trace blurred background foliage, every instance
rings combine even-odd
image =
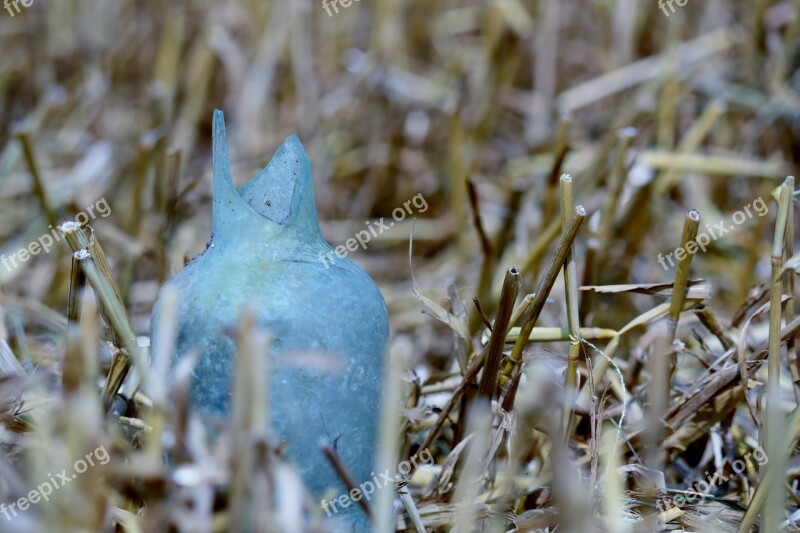
[[[589,214],[576,242],[580,276],[586,284],[670,283],[675,273],[661,268],[656,255],[677,249],[686,210],[698,209],[704,224],[716,224],[760,196],[770,205],[771,216],[750,218],[693,259],[692,278],[710,278],[713,306],[727,322],[759,283],[769,281],[773,211],[770,193],[788,174],[796,174],[800,151],[800,6],[792,0],[689,0],[685,6],[641,0],[514,0],[480,1],[359,0],[329,15],[321,1],[163,1],[35,0],[16,14],[0,11],[0,253],[11,255],[60,222],[105,198],[112,214],[90,222],[104,248],[136,333],[147,336],[151,305],[163,282],[203,249],[210,235],[211,119],[214,107],[226,111],[234,181],[241,185],[262,168],[285,137],[296,131],[311,157],[316,197],[324,234],[334,247],[420,193],[430,206],[414,223],[413,269],[423,292],[467,321],[478,339],[483,327],[471,300],[475,295],[490,318],[494,316],[505,270],[513,264],[522,268],[522,294],[532,293],[559,234],[558,175],[566,171],[574,177],[575,199]],[[48,254],[39,254],[15,269],[0,268],[0,335],[28,371],[38,368],[61,372],[71,258],[63,240]],[[447,326],[426,314],[412,292],[408,246],[413,221],[407,219],[349,256],[375,277],[388,302],[394,343],[410,341],[418,381],[444,380],[454,368],[454,338]],[[660,300],[646,294],[583,295],[580,324],[618,329]],[[540,325],[564,323],[563,284],[556,284]],[[563,362],[567,342],[546,351]],[[419,405],[421,419],[432,416],[431,407]]]

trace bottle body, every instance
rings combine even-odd
[[[307,488],[320,500],[325,494],[337,496],[349,492],[320,450],[320,442],[336,443],[337,453],[358,484],[372,479],[377,433],[385,348],[388,338],[388,318],[382,296],[370,278],[352,263],[339,261],[328,269],[318,261],[265,261],[252,258],[243,262],[229,250],[218,254],[213,246],[175,276],[168,285],[177,289],[180,296],[178,335],[172,365],[193,350],[200,350],[201,356],[196,367],[191,389],[192,406],[207,415],[225,417],[231,409],[231,380],[235,370],[236,348],[235,331],[243,309],[253,310],[258,327],[269,332],[271,343],[267,356],[270,420],[272,433],[284,442],[287,455],[298,470]],[[358,505],[354,501],[348,509],[327,510],[330,514],[366,523]],[[157,304],[154,310],[153,324],[159,321],[161,307]],[[154,328],[154,343],[159,332]]]

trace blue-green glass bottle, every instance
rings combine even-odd
[[[308,489],[319,499],[324,494],[345,494],[347,490],[320,450],[320,441],[333,442],[344,465],[359,484],[372,478],[384,360],[388,336],[388,320],[385,302],[377,286],[363,270],[347,259],[323,260],[332,251],[319,230],[309,159],[295,134],[284,141],[266,168],[249,182],[238,188],[232,184],[223,112],[213,112],[213,191],[212,236],[207,248],[167,283],[180,293],[179,329],[173,364],[194,348],[202,352],[191,388],[192,406],[206,414],[226,415],[231,407],[231,382],[236,358],[235,331],[243,309],[254,308],[259,326],[266,329],[273,339],[269,352],[269,404],[273,434],[285,441],[286,453],[298,469]],[[346,508],[339,508],[336,516],[345,520],[346,530],[369,531],[367,517],[354,501]],[[293,353],[323,352],[341,362],[340,369],[296,364]],[[156,301],[152,318],[151,335],[154,346],[159,334],[160,304]]]

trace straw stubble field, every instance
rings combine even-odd
[[[111,457],[1,524],[0,531],[325,531],[325,510],[307,494],[265,421],[263,338],[246,315],[235,333],[239,348],[231,419],[205,429],[187,403],[192,357],[168,375],[165,360],[149,361],[149,315],[159,288],[206,245],[210,232],[212,109],[226,110],[233,176],[239,184],[260,170],[283,139],[296,131],[310,155],[323,233],[337,246],[413,197],[425,198],[425,212],[416,212],[351,255],[378,283],[389,307],[391,368],[380,397],[363,400],[382,403],[381,467],[415,464],[393,490],[363,504],[375,518],[375,530],[627,532],[678,531],[795,531],[800,513],[796,446],[800,430],[800,319],[795,312],[795,182],[800,142],[800,6],[789,0],[688,2],[666,18],[656,3],[633,0],[504,0],[489,2],[374,0],[354,3],[331,18],[316,1],[118,2],[35,2],[17,15],[0,17],[0,252],[9,257],[102,197],[110,216],[63,225],[59,245],[12,270],[0,267],[0,502],[32,501],[31,491],[101,445]],[[700,234],[760,197],[770,212],[750,218],[664,269],[658,255],[689,248]],[[743,461],[760,449],[767,461]],[[702,481],[709,493],[693,495]],[[410,460],[430,453],[432,462]]]

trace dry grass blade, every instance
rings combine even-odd
[[[510,267],[506,273],[497,314],[491,336],[485,363],[479,386],[478,394],[490,400],[494,395],[497,383],[497,376],[509,327],[521,280],[519,270],[515,267]]]
[[[562,268],[568,256],[577,233],[587,214],[582,206],[576,206],[573,211],[568,223],[558,242],[550,264],[537,287],[532,305],[521,318],[523,324],[519,338],[515,344],[509,361],[503,371],[501,378],[503,384],[511,378],[512,370],[520,363],[523,349],[527,345],[530,334],[544,306],[558,274]]]
[[[674,279],[672,298],[670,303],[669,320],[669,337],[674,340],[677,329],[679,317],[682,311],[687,288],[692,259],[697,249],[695,241],[700,221],[700,214],[693,210],[687,214],[684,224],[679,253],[675,254],[679,262]],[[680,257],[680,251],[683,251],[683,257]]]
[[[566,298],[567,322],[570,334],[570,346],[565,377],[565,400],[563,408],[562,425],[565,443],[568,439],[568,431],[570,419],[572,415],[574,401],[579,385],[579,380],[577,364],[581,349],[580,325],[579,320],[577,267],[574,254],[575,248],[573,244],[565,260],[563,270]],[[572,177],[564,174],[561,178],[561,211],[562,231],[567,231],[569,223],[568,215],[573,209],[573,198]]]

